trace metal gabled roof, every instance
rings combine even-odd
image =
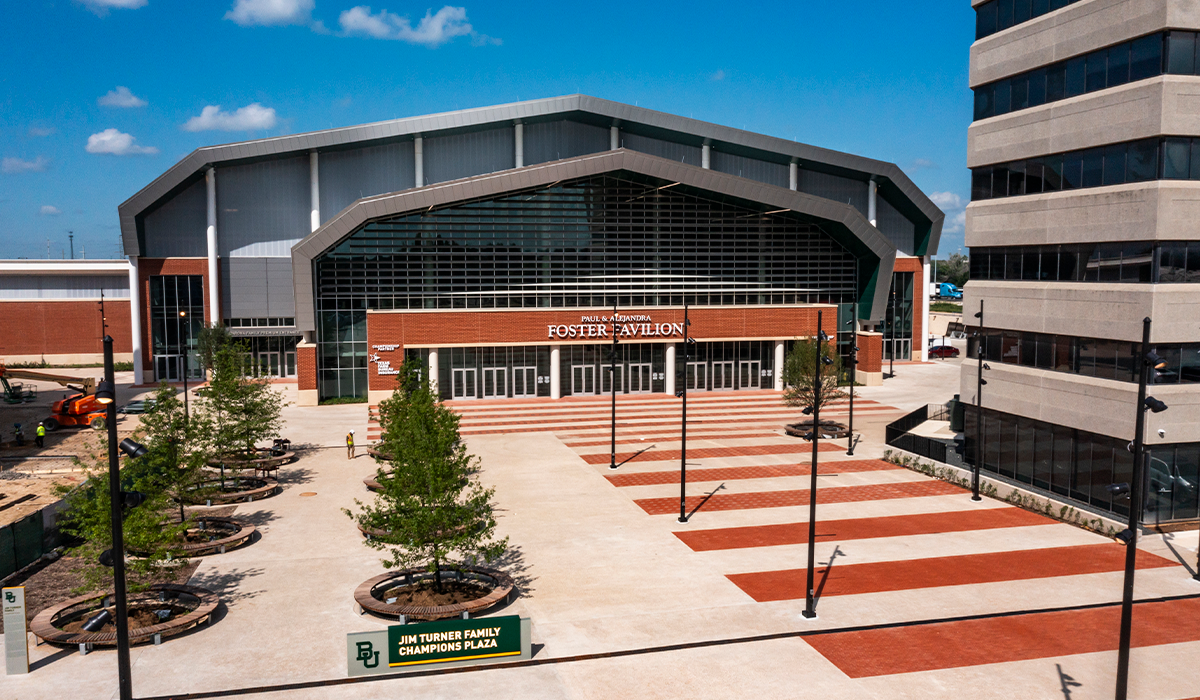
[[[473,130],[519,121],[542,121],[570,115],[598,123],[619,124],[624,131],[671,137],[698,145],[707,139],[718,148],[778,162],[796,161],[807,168],[857,177],[863,180],[876,179],[882,196],[910,218],[928,220],[928,227],[916,224],[917,255],[937,249],[944,213],[894,164],[584,95],[571,95],[428,115],[208,147],[195,150],[118,207],[122,235],[126,251],[138,251],[137,218],[169,194],[193,182],[210,165],[270,158],[440,133]]]
[[[897,248],[853,207],[827,199],[625,149],[583,156],[359,199],[291,248],[297,325],[302,332],[315,330],[313,260],[370,221],[504,194],[509,192],[548,186],[563,181],[614,172],[625,171],[680,184],[689,189],[720,195],[776,210],[787,209],[822,223],[823,227],[859,259],[860,318],[876,321],[883,317]]]

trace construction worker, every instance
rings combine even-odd
[[[20,423],[14,423],[15,429],[14,433],[15,441],[16,446],[20,447],[25,445],[25,437]]]
[[[36,434],[35,443],[38,448],[44,448],[44,440],[46,433],[46,429],[43,422],[39,424],[36,430]]]
[[[354,430],[350,430],[346,437],[347,453],[347,458],[352,460],[355,456],[354,435]]]

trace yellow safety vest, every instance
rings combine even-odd
[[[44,427],[45,426],[38,426],[36,433],[37,437],[43,437],[46,435],[46,431]]]
[[[346,438],[346,442],[347,446],[353,446],[354,444],[353,435],[351,434],[347,434]]]

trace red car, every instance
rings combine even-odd
[[[959,349],[948,345],[937,345],[939,346],[934,346],[929,349],[929,356],[932,358],[954,358],[958,357],[960,353]]]

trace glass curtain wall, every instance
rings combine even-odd
[[[204,315],[203,275],[164,275],[149,277],[150,298],[152,363],[157,381],[182,381],[184,364],[183,357],[187,353],[187,374],[190,379],[199,379],[204,375],[196,351],[196,340],[205,323]]]
[[[560,378],[562,396],[606,394],[610,392],[613,361],[613,345],[609,343],[597,345],[580,345],[562,346],[560,358]],[[621,343],[616,346],[616,385],[618,393],[648,393],[665,391],[665,344],[631,344]]]
[[[884,359],[909,360],[911,357],[913,338],[914,288],[914,272],[895,272],[893,276],[891,289],[884,324],[881,329],[884,334],[883,345]]]
[[[484,399],[540,397],[550,397],[550,348],[546,346],[519,346],[511,347],[439,348],[438,368],[439,392],[443,399]],[[406,351],[406,357],[419,357],[427,367],[429,349]]]
[[[689,391],[753,390],[774,388],[774,341],[741,341],[700,343],[690,347],[687,368],[683,366],[685,349],[682,343],[676,345],[677,388],[685,384]]]

